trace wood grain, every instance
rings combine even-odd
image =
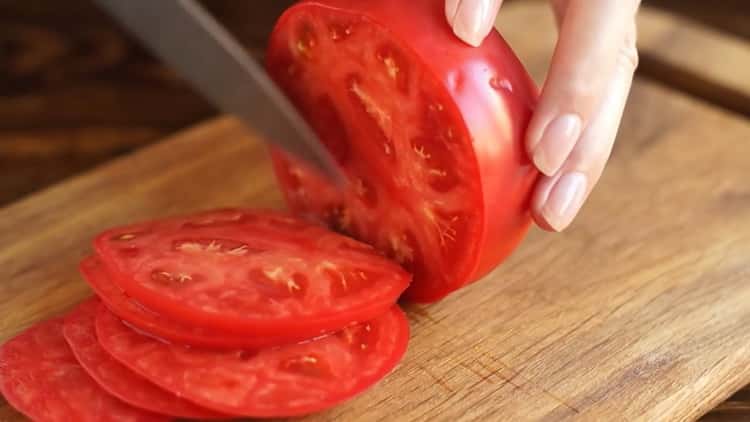
[[[642,4],[659,8],[666,11],[683,16],[694,21],[750,40],[750,10],[747,9],[747,0],[726,0],[710,2],[703,0],[643,0]]]
[[[750,379],[750,219],[750,194],[746,182],[750,124],[649,82],[637,83],[612,163],[576,224],[563,236],[533,232],[510,260],[482,281],[433,306],[407,306],[414,333],[406,359],[393,375],[362,397],[310,420],[692,420],[721,402]],[[0,340],[41,318],[63,311],[89,293],[76,270],[77,261],[88,251],[91,235],[109,225],[183,211],[230,205],[280,206],[279,196],[271,179],[264,150],[233,121],[225,118],[179,135],[1,210],[0,220]]]
[[[163,137],[198,121],[215,115],[215,111],[169,70],[158,63],[111,20],[87,0],[52,1],[46,0],[0,0],[0,150],[0,204],[5,204],[50,184]],[[269,30],[275,18],[291,0],[257,0],[250,2],[227,0],[211,0],[204,3],[256,56],[260,56]],[[726,0],[708,3],[697,0],[647,0],[644,5],[654,4],[689,17],[673,25],[671,19],[664,21],[664,25],[687,31],[696,26],[696,20],[747,38],[750,19],[744,0]],[[652,55],[644,54],[640,74],[655,75],[666,84],[677,85],[701,92],[701,97],[737,108],[736,96],[719,85],[707,82],[694,72],[683,72],[670,61],[651,60]],[[719,42],[695,52],[679,37],[668,40],[687,52],[686,57],[719,72],[737,69],[704,59],[707,50],[713,59],[732,56],[716,54],[724,48]],[[519,29],[534,28],[534,37],[525,37],[532,41],[541,33],[549,32],[549,28],[532,19],[511,24]],[[67,139],[70,133],[93,140],[86,149],[70,148]],[[22,146],[22,158],[13,149],[28,142],[46,145],[37,155]],[[511,15],[511,3],[529,5],[531,0],[509,2],[504,6],[503,15]],[[642,51],[670,51],[669,47],[650,50],[642,44]]]
[[[703,25],[693,20],[649,6],[642,6],[638,15],[638,44],[640,59],[638,75],[649,78],[745,116],[750,116],[750,81],[745,70],[750,68],[750,40]],[[510,42],[514,49],[527,59],[526,66],[533,71],[536,82],[543,83],[557,36],[555,31],[548,29],[555,26],[554,18],[546,2],[538,1],[518,1],[505,5],[498,17],[497,26],[500,31]],[[530,37],[524,28],[534,28],[534,36]]]
[[[644,7],[639,15],[638,22],[638,42],[641,56],[640,65],[641,74],[657,79],[671,86],[746,116],[750,117],[750,80],[747,76],[750,65],[750,38],[746,39],[699,24],[686,18],[680,18],[671,13],[652,8]]]
[[[640,12],[640,29],[651,35],[641,35],[639,45],[642,57],[646,51],[646,61],[642,60],[638,75],[657,81],[662,84],[689,90],[690,95],[704,99],[715,98],[717,93],[727,93],[721,80],[731,80],[734,76],[722,76],[733,72],[737,75],[742,75],[740,68],[725,65],[735,58],[728,52],[737,50],[737,40],[730,36],[706,29],[694,21],[677,17],[667,18],[662,12],[647,6],[655,3],[664,6],[673,6],[679,11],[681,6],[690,7],[684,14],[694,18],[698,11],[706,9],[705,2],[701,8],[693,0],[678,4],[668,1],[646,1]],[[538,83],[543,83],[556,39],[556,33],[548,29],[554,24],[554,17],[545,2],[521,1],[505,4],[496,25],[520,56]],[[750,421],[750,384],[742,390],[701,419],[712,422],[729,422]],[[680,49],[688,51],[683,59],[673,56],[662,59],[657,57],[660,50],[669,49],[655,34],[662,34]],[[740,7],[732,9],[732,1],[714,5],[713,12],[717,15],[730,15],[733,10],[737,22],[750,22],[750,16],[739,14]],[[728,53],[724,57],[708,52],[716,62],[699,60],[706,48],[700,49],[700,54],[690,53],[689,46],[693,39],[708,49]],[[731,109],[738,110],[731,105],[739,103],[744,107],[743,94],[737,96],[737,90],[731,91],[721,102],[726,106],[728,100]],[[680,72],[676,64],[670,60],[689,61],[689,73]],[[639,106],[632,97],[630,107],[651,107],[647,103]],[[534,37],[529,37],[528,32],[520,28],[534,28]],[[696,95],[696,86],[699,94],[702,89],[708,89],[710,95]],[[731,40],[727,50],[720,43],[724,40]],[[655,120],[662,110],[654,109]],[[742,45],[747,49],[749,44],[745,41]],[[623,129],[628,129],[625,120]]]
[[[64,3],[46,0],[13,1],[0,0],[0,204],[5,204],[24,195],[175,132],[197,122],[215,115],[215,110],[172,72],[153,58],[112,20],[89,1],[71,0]],[[274,20],[292,0],[259,0],[251,2],[214,0],[203,3],[256,57],[260,57]],[[85,137],[87,148],[79,148]]]

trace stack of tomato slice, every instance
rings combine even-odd
[[[370,246],[283,213],[237,210],[219,210],[110,229],[94,240],[95,255],[82,261],[81,272],[98,296],[83,303],[63,319],[45,322],[5,344],[0,355],[3,366],[1,390],[15,407],[34,417],[36,412],[63,412],[71,420],[106,418],[109,413],[126,410],[143,418],[168,417],[224,418],[241,416],[264,417],[293,416],[322,410],[354,396],[390,372],[405,352],[408,336],[407,318],[394,303],[409,284],[410,275]],[[23,375],[25,370],[42,371],[31,357],[45,356],[52,351],[60,356],[45,360],[43,367],[61,365],[76,376],[59,376],[41,386],[31,376]],[[64,396],[59,390],[81,387],[65,384],[88,377],[84,403],[96,401],[98,408],[60,403]],[[27,398],[25,391],[37,391],[42,398]],[[52,413],[37,418],[48,421]]]
[[[267,59],[269,73],[300,110],[337,161],[350,183],[343,189],[334,186],[308,165],[280,151],[273,151],[274,169],[293,214],[230,208],[107,229],[94,240],[94,254],[81,263],[81,272],[96,294],[65,317],[42,322],[6,343],[0,350],[0,389],[10,404],[34,419],[45,421],[154,421],[175,418],[285,417],[323,410],[356,395],[389,373],[403,356],[409,335],[406,317],[395,304],[399,297],[430,303],[476,280],[496,266],[519,243],[530,224],[529,196],[537,175],[525,153],[523,135],[536,100],[536,88],[500,35],[492,33],[479,48],[470,48],[456,39],[447,25],[440,0],[318,0],[300,2],[281,17],[271,38]]]

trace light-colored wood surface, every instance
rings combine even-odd
[[[747,0],[723,0],[719,2],[707,2],[704,0],[643,0],[641,4],[659,8],[663,10],[671,11],[678,15],[686,17],[701,24],[721,29],[723,31],[734,34],[740,37],[750,40],[750,15],[747,8]]]
[[[651,77],[656,78],[671,86],[685,91],[716,104],[750,117],[750,46],[748,40],[704,26],[686,18],[681,18],[665,11],[643,7],[638,19],[639,45],[641,53],[641,71]]]
[[[750,89],[746,76],[750,67],[750,43],[740,36],[707,27],[694,20],[648,6],[654,2],[644,2],[638,15],[639,45],[641,60],[638,75],[685,92],[698,99],[750,117]],[[538,83],[543,83],[557,35],[553,28],[555,23],[548,2],[529,0],[505,2],[497,23],[502,33],[519,54]],[[750,385],[746,385],[743,389],[715,408],[700,420],[708,422],[750,422]],[[722,3],[718,13],[726,13],[732,7]],[[736,16],[738,24],[748,17]],[[653,109],[653,113],[659,114],[661,110]],[[663,4],[672,0],[659,1]],[[631,104],[630,108],[639,106]]]
[[[649,7],[653,2],[644,2],[638,15],[640,62],[638,74],[666,85],[686,92],[703,100],[746,115],[750,114],[750,90],[743,80],[750,66],[747,56],[750,44],[740,36],[712,29],[684,16]],[[522,0],[504,3],[497,24],[503,34],[520,55],[538,83],[543,83],[557,35],[552,28],[555,22],[547,1]],[[750,384],[715,408],[701,419],[707,422],[750,422]],[[703,9],[719,7],[718,16],[732,10],[730,4],[702,4]],[[689,8],[691,3],[694,14],[698,13],[700,8],[695,0],[680,2],[680,6]],[[738,29],[747,17],[737,16],[733,28]],[[659,4],[667,3],[673,0],[657,0]],[[678,49],[683,55],[674,54]],[[707,13],[699,13],[702,18]],[[741,62],[739,67],[735,62]]]
[[[549,235],[534,230],[515,255],[488,278],[433,306],[407,306],[414,334],[405,361],[387,380],[355,401],[308,420],[607,420],[692,420],[713,407],[750,380],[750,189],[747,183],[750,152],[750,124],[736,117],[647,81],[636,83],[610,167],[575,224],[565,235]],[[263,149],[232,120],[222,119],[200,126],[0,210],[0,342],[37,320],[63,311],[89,293],[76,270],[78,260],[88,251],[90,236],[107,226],[154,216],[227,205],[282,206]],[[516,33],[505,33],[536,76],[543,75],[546,55],[543,42],[555,33],[525,27],[526,41],[519,25]],[[0,422],[22,420],[12,410],[0,404]]]
[[[643,7],[638,17],[638,31],[639,47],[644,51],[670,63],[674,66],[688,72],[701,75],[708,80],[746,95],[750,95],[750,81],[747,71],[750,67],[750,45],[740,37],[725,33],[658,9]]]
[[[641,6],[637,19],[640,62],[639,73],[667,85],[750,117],[750,43],[738,36],[716,30],[690,19],[652,7]],[[547,2],[531,0],[510,2],[502,8],[497,21],[497,27],[515,49],[525,56],[527,65],[534,73],[535,81],[542,83],[557,36],[553,14]]]
[[[376,388],[356,400],[310,420],[503,420],[686,420],[700,416],[750,380],[750,218],[750,191],[747,186],[750,127],[748,123],[655,85],[643,82],[637,83],[612,164],[575,225],[562,236],[533,232],[514,256],[488,278],[433,306],[407,306],[414,331],[408,355],[398,370]],[[63,311],[88,293],[76,270],[77,261],[89,250],[88,241],[95,232],[110,225],[187,210],[230,205],[280,206],[279,196],[272,182],[264,150],[231,119],[214,121],[0,210],[0,340],[39,319]]]

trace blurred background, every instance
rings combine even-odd
[[[111,20],[87,0],[0,0],[0,206],[117,156],[128,152],[215,114],[215,110],[178,79],[170,70],[160,65]],[[260,59],[270,29],[275,19],[292,0],[210,0],[203,3]],[[643,2],[750,40],[750,5],[747,0],[649,0]],[[639,72],[657,78],[665,73],[658,62],[642,56]]]

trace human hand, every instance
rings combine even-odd
[[[532,198],[532,213],[537,224],[545,230],[561,231],[571,223],[601,175],[612,149],[638,60],[635,19],[640,0],[550,0],[559,26],[559,36],[548,74],[537,106],[528,128],[525,143],[530,157],[543,176],[539,180]],[[469,44],[477,47],[492,29],[502,0],[446,0],[446,16],[455,34]]]

